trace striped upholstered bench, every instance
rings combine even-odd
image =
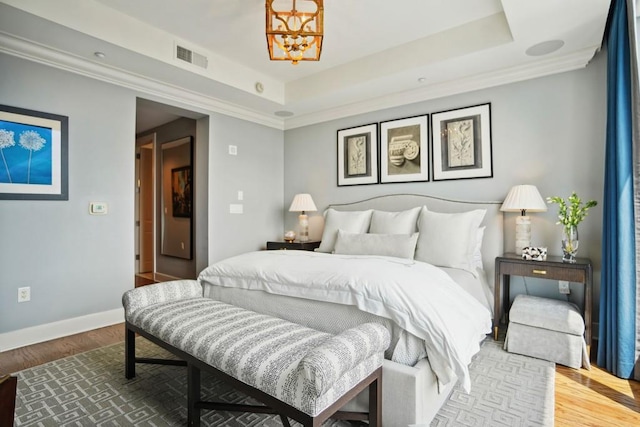
[[[188,425],[200,426],[200,409],[208,409],[279,414],[284,425],[289,426],[289,417],[307,426],[319,426],[328,418],[369,420],[369,425],[379,425],[381,418],[381,369],[384,351],[389,345],[389,333],[382,325],[372,323],[364,324],[334,336],[277,318],[257,313],[207,298],[203,298],[201,285],[192,279],[155,284],[127,291],[123,297],[126,331],[125,376],[129,379],[135,377],[135,363],[155,363],[186,364],[188,371]],[[200,396],[200,370],[207,370],[266,405],[233,405],[217,402],[202,402]],[[135,357],[135,336],[136,332],[180,357],[181,361],[168,361]],[[338,412],[341,406],[369,387],[369,413]]]

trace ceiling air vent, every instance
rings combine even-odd
[[[176,58],[197,66],[201,67],[206,69],[208,65],[208,61],[205,56],[186,48],[176,44]]]

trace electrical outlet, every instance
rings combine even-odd
[[[559,281],[559,292],[562,294],[566,294],[566,295],[570,294],[569,282],[567,281]]]
[[[27,302],[30,301],[31,297],[31,291],[30,287],[20,287],[22,288],[18,288],[18,301],[19,303],[23,302]]]

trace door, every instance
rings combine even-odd
[[[139,231],[140,247],[140,272],[154,272],[154,194],[153,190],[154,186],[153,175],[153,151],[152,147],[143,146],[140,152],[140,179],[139,186],[140,196],[140,227]]]

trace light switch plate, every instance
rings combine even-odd
[[[243,205],[241,204],[230,204],[229,207],[229,212],[232,214],[242,214],[243,212]]]
[[[90,202],[89,211],[90,215],[106,215],[108,212],[108,206],[106,202]]]

